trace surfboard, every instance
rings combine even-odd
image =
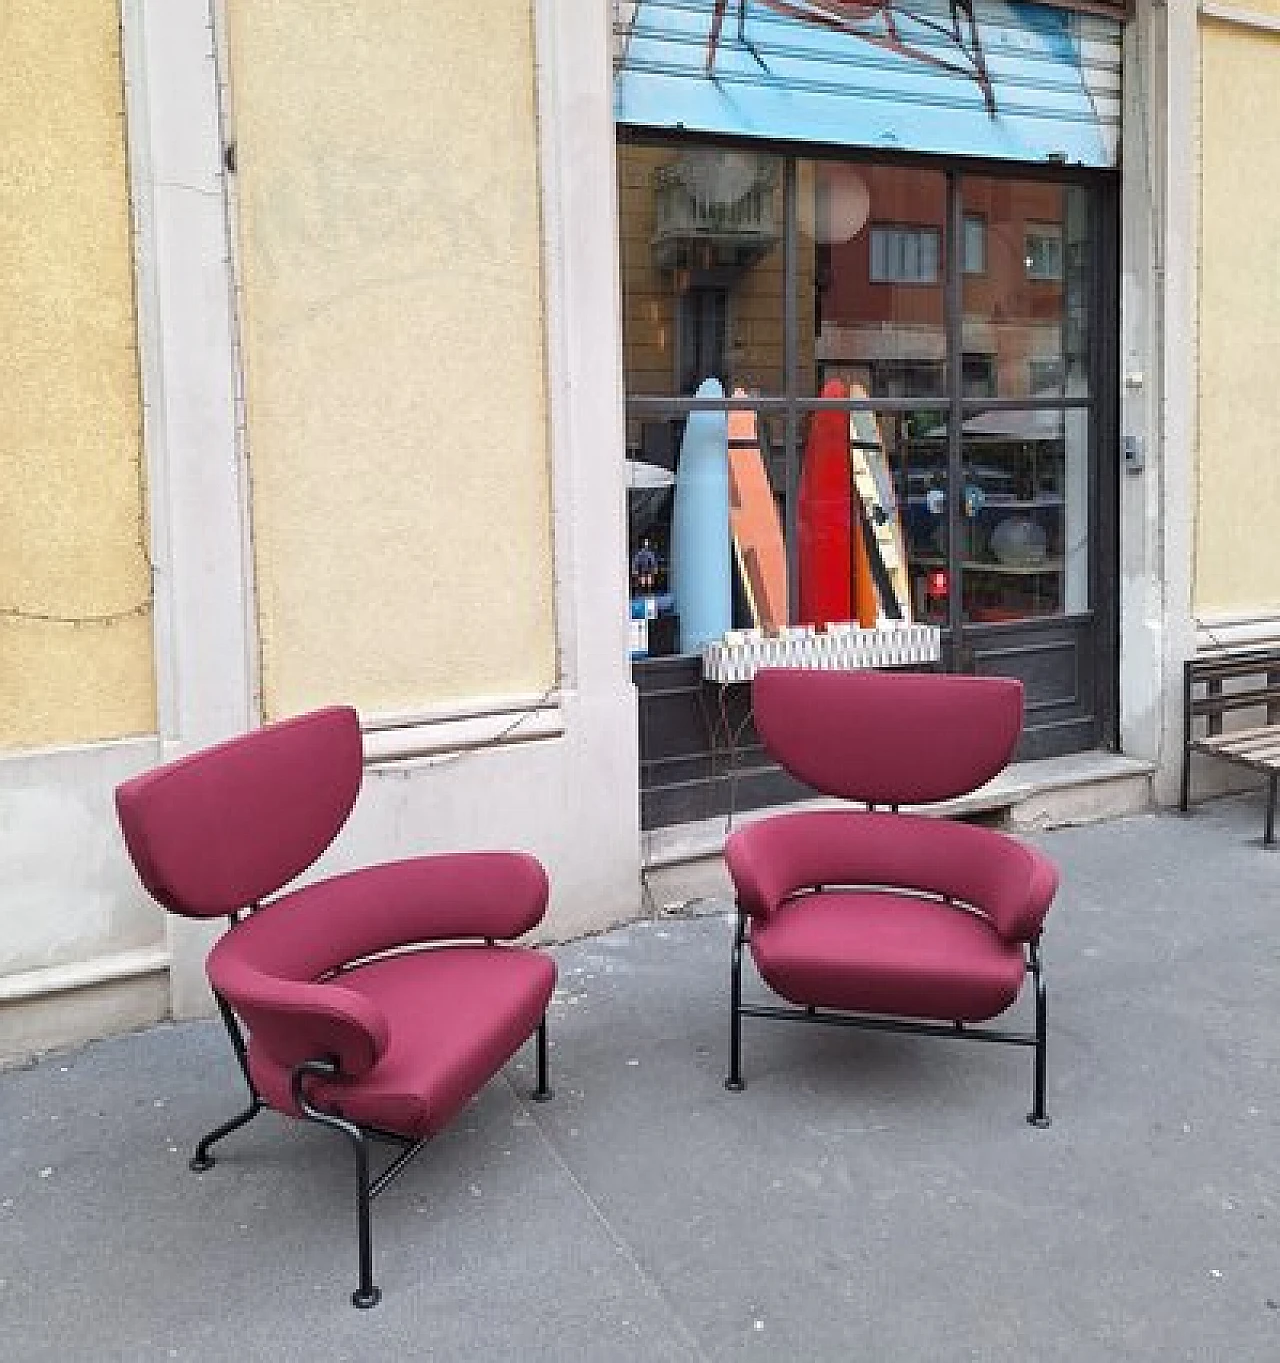
[[[672,584],[679,621],[680,651],[698,652],[706,642],[721,639],[732,623],[732,591],[728,475],[728,430],[725,412],[695,411],[688,416],[677,463],[670,552]],[[697,398],[724,398],[724,391],[718,379],[708,378],[696,391]]]
[[[881,596],[877,584],[878,576],[884,573],[870,530],[870,526],[856,492],[851,496],[851,542],[853,597],[853,617],[863,629],[875,628],[879,620]]]
[[[772,632],[788,624],[787,570],[784,538],[776,504],[759,446],[755,411],[737,410],[728,413],[728,440],[730,523],[736,564],[754,626]],[[735,389],[734,397],[747,397],[745,389]]]
[[[854,411],[849,416],[849,441],[852,481],[860,502],[866,530],[865,539],[869,575],[876,588],[880,613],[889,618],[911,621],[910,588],[904,537],[892,479],[877,418],[871,411]],[[868,401],[866,389],[855,383],[850,385],[849,395],[852,400]]]
[[[849,622],[854,616],[851,499],[852,495],[848,415],[840,410],[819,410],[812,414],[804,452],[797,497],[799,623],[820,626],[833,622]],[[822,386],[821,398],[845,398],[845,385],[834,378]]]

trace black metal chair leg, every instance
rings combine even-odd
[[[1036,1025],[1036,1039],[1034,1051],[1034,1079],[1033,1108],[1026,1118],[1031,1125],[1044,1128],[1051,1124],[1045,1110],[1047,1049],[1047,997],[1038,945],[1033,942],[1030,947],[1030,956],[1035,989]]]
[[[729,1073],[725,1081],[725,1088],[732,1092],[741,1092],[746,1087],[741,1072],[741,969],[746,917],[743,911],[739,908],[732,949],[730,989],[731,1001],[729,1063]]]
[[[546,1018],[545,1013],[537,1029],[537,1086],[530,1096],[533,1101],[542,1102],[549,1100],[555,1095],[548,1082],[548,1048],[546,1026]]]
[[[308,1074],[327,1076],[336,1073],[336,1065],[323,1061],[310,1061],[294,1070],[293,1089],[295,1099],[307,1118],[344,1134],[352,1143],[356,1159],[357,1193],[357,1220],[359,1267],[359,1284],[351,1299],[354,1306],[366,1310],[377,1305],[381,1298],[381,1291],[372,1282],[372,1259],[368,1141],[365,1132],[353,1123],[315,1107],[307,1100],[303,1087],[304,1077]]]
[[[1274,836],[1275,814],[1277,799],[1277,791],[1278,773],[1272,772],[1268,779],[1268,795],[1264,836],[1264,845],[1269,846],[1273,845],[1275,840]]]
[[[265,1107],[262,1101],[255,1093],[249,1106],[246,1110],[209,1132],[197,1144],[195,1152],[189,1161],[189,1167],[196,1172],[203,1172],[213,1167],[215,1160],[209,1152],[212,1145],[227,1135],[250,1122]]]
[[[250,1094],[250,1106],[238,1115],[206,1134],[199,1142],[188,1166],[194,1171],[203,1172],[213,1167],[215,1160],[209,1152],[212,1145],[227,1135],[250,1122],[265,1106],[253,1083],[249,1069],[246,1045],[234,1012],[221,996],[214,994],[239,1067]]]
[[[348,1123],[346,1130],[352,1140],[355,1152],[357,1171],[357,1208],[359,1268],[359,1287],[352,1295],[353,1305],[363,1310],[377,1305],[382,1293],[372,1282],[372,1261],[368,1145],[363,1132]]]

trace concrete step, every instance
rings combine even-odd
[[[1152,763],[1110,752],[1090,751],[1066,756],[1012,764],[991,782],[966,797],[918,810],[935,816],[979,819],[1019,833],[1089,823],[1140,813],[1152,806]],[[733,892],[721,853],[731,821],[723,817],[647,831],[642,836],[642,871],[648,910],[657,913],[713,911],[732,902]],[[768,808],[737,814],[732,821],[733,829],[781,811]],[[787,809],[830,809],[847,807],[837,800],[817,799],[790,805]]]

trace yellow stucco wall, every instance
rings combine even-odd
[[[1280,180],[1280,37],[1213,22],[1202,22],[1201,275],[1200,294],[1198,500],[1194,602],[1198,615],[1247,614],[1280,608],[1280,460],[1277,456],[1277,383],[1280,372]],[[1280,0],[1250,0],[1249,9],[1280,15]]]
[[[0,20],[0,375],[0,748],[102,739],[154,730],[155,712],[148,568],[118,0],[3,0]]]
[[[395,711],[458,699],[541,691],[556,679],[541,274],[532,0],[438,0],[416,5],[397,0],[229,0],[231,101],[238,152],[247,420],[265,711],[274,716],[340,697],[368,711]]]
[[[1237,10],[1246,15],[1261,15],[1280,18],[1280,0],[1244,0],[1238,4],[1233,4],[1227,7]]]

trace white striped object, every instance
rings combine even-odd
[[[831,625],[823,633],[807,627],[785,629],[777,636],[766,636],[757,631],[730,632],[725,638],[705,645],[702,654],[703,678],[720,684],[749,681],[761,667],[774,667],[848,670],[929,664],[939,660],[941,652],[940,627],[923,624],[885,624],[869,630],[852,625]]]

